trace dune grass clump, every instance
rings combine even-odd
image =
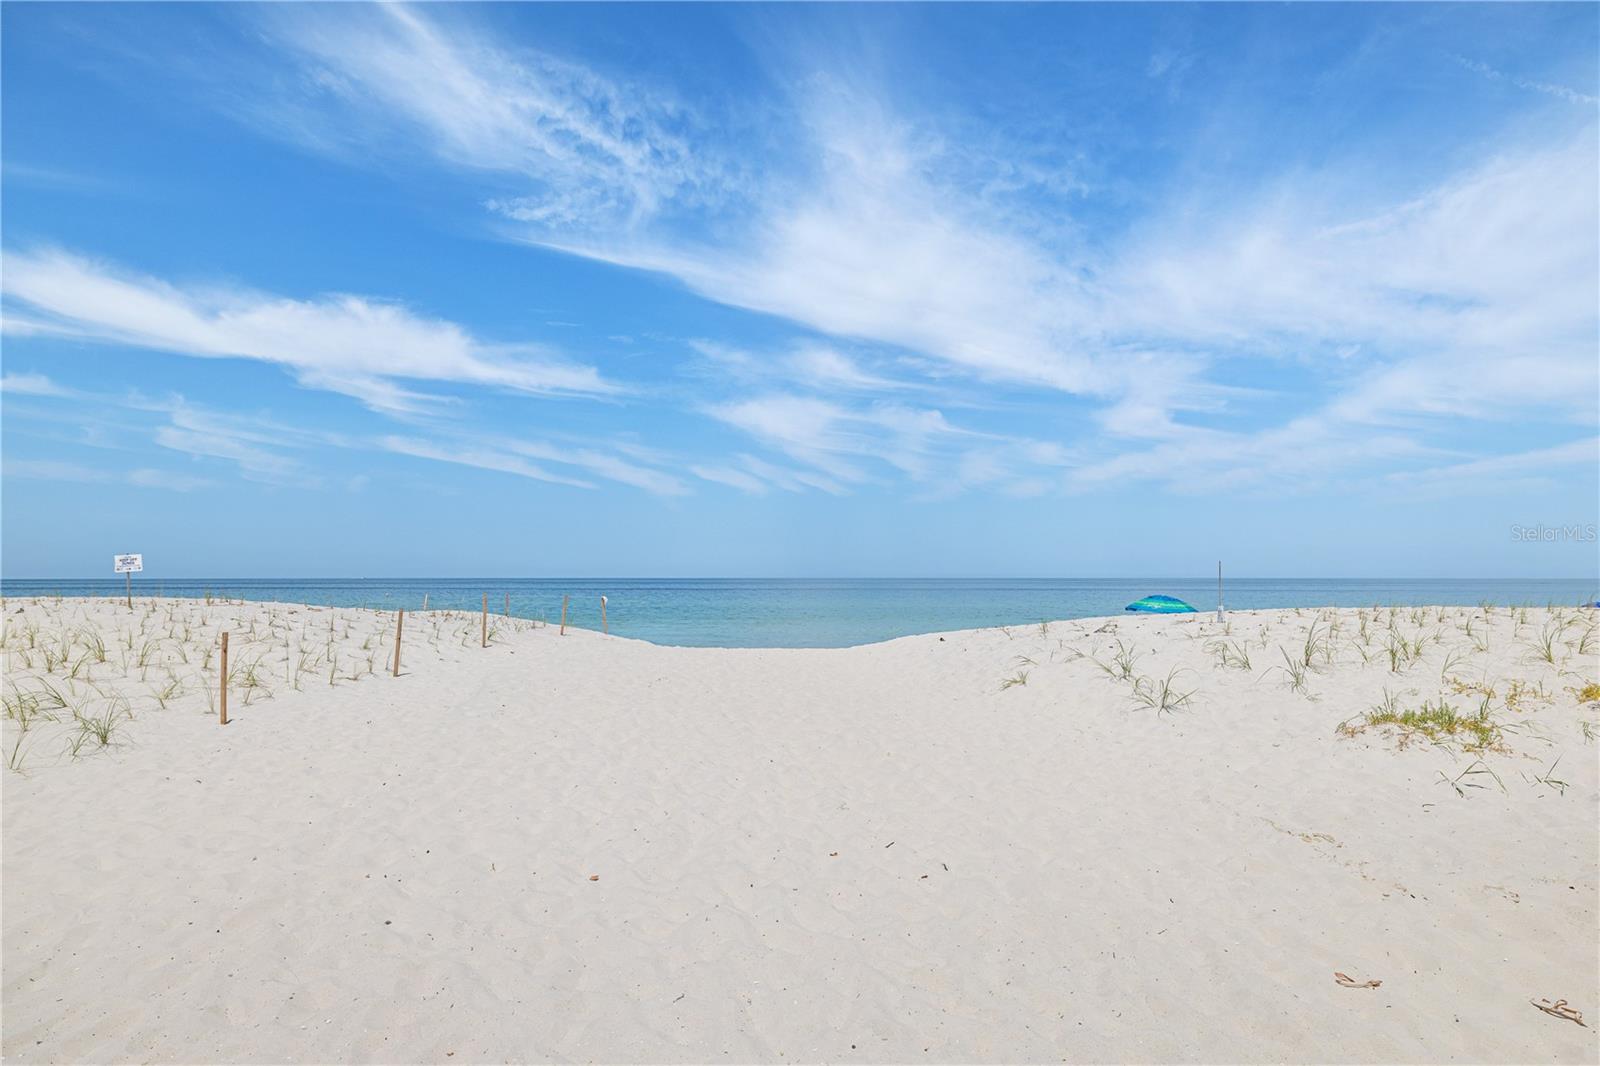
[[[1126,646],[1119,638],[1116,642],[1116,653],[1112,658],[1110,664],[1104,663],[1094,657],[1090,658],[1100,669],[1116,680],[1132,681],[1139,654]]]
[[[1561,622],[1552,621],[1541,630],[1538,636],[1528,643],[1533,658],[1553,666],[1559,666],[1559,650],[1561,646],[1561,639],[1565,626]]]
[[[1132,695],[1136,701],[1161,713],[1168,713],[1190,702],[1195,690],[1179,691],[1173,682],[1180,670],[1174,669],[1165,678],[1158,681],[1150,677],[1140,677],[1134,681]]]
[[[1569,782],[1555,777],[1554,772],[1562,759],[1559,755],[1542,774],[1524,774],[1524,777],[1532,783],[1551,788],[1559,794],[1564,796],[1567,789],[1571,787]]]
[[[1302,660],[1290,655],[1288,651],[1280,647],[1280,653],[1285,661],[1285,668],[1291,689],[1304,694],[1308,694],[1306,684],[1311,667]]]
[[[1024,686],[1028,683],[1029,671],[1024,669],[1019,671],[1011,677],[1003,679],[1000,687],[1003,692],[1011,687],[1020,686]]]
[[[1235,641],[1227,641],[1218,639],[1204,644],[1204,650],[1217,657],[1217,666],[1224,668],[1235,668],[1248,671],[1252,668],[1248,648],[1245,644]]]
[[[67,746],[68,754],[74,758],[80,757],[87,751],[101,751],[114,746],[123,723],[133,718],[125,700],[119,698],[108,701],[107,707],[98,715],[74,711],[76,732],[68,737]]]
[[[24,690],[8,681],[3,699],[4,712],[6,717],[16,721],[21,732],[26,732],[38,721],[58,721],[57,711],[71,708],[70,704],[61,691],[42,679],[36,679],[39,687],[35,690]]]
[[[1449,786],[1463,799],[1468,795],[1466,789],[1471,788],[1484,789],[1490,787],[1480,779],[1486,777],[1493,781],[1503,794],[1507,791],[1502,780],[1490,767],[1481,760],[1476,760],[1453,778],[1441,771],[1437,772],[1440,782]]]
[[[1489,649],[1489,638],[1487,630],[1475,628],[1473,619],[1468,618],[1465,628],[1465,633],[1471,641],[1476,652],[1485,654]]]
[[[181,696],[184,691],[181,680],[174,674],[169,671],[167,682],[158,688],[153,688],[150,692],[160,708],[164,710],[168,708],[169,702]]]
[[[1490,714],[1487,698],[1476,712],[1466,714],[1442,698],[1437,701],[1425,700],[1420,708],[1402,709],[1393,696],[1386,692],[1384,701],[1359,718],[1341,725],[1339,731],[1343,735],[1352,736],[1374,727],[1389,727],[1397,732],[1402,747],[1418,737],[1437,743],[1460,742],[1467,751],[1484,751],[1502,747],[1503,736],[1501,728]]]

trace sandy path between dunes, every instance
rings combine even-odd
[[[1576,693],[1600,674],[1593,613],[1465,609],[1363,616],[1353,611],[1232,613],[1227,638],[1246,646],[1250,668],[1219,666],[1210,616],[1100,620],[922,636],[850,650],[677,650],[586,632],[501,624],[490,649],[479,649],[476,615],[408,616],[403,676],[324,666],[290,682],[308,642],[361,662],[393,634],[373,612],[171,601],[131,612],[102,600],[6,603],[7,695],[52,681],[89,717],[123,697],[130,712],[107,751],[62,756],[72,719],[32,722],[21,772],[3,772],[3,1052],[8,1061],[1277,1061],[1597,1061],[1600,975],[1596,944],[1600,709]],[[1392,694],[1406,707],[1441,698],[1475,711],[1484,689],[1505,750],[1476,754],[1415,742],[1401,749],[1391,728],[1338,736],[1334,727]],[[259,686],[224,730],[211,717],[199,649],[252,620],[260,637]],[[95,631],[111,650],[70,686],[39,655],[51,636]],[[1159,714],[1105,672],[1120,642],[1136,655],[1134,678],[1175,680],[1189,703]],[[1299,691],[1281,664],[1318,622],[1334,633]],[[1435,636],[1414,661],[1390,670],[1389,634]],[[1591,1027],[1546,1016],[1528,1001],[1566,999]],[[1536,657],[1541,636],[1559,621],[1552,662]],[[9,714],[0,740],[11,753],[19,725]],[[1341,988],[1335,970],[1380,988]],[[182,684],[157,707],[168,673]]]

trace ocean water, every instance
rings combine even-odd
[[[600,595],[607,595],[610,632],[667,645],[741,647],[845,647],[921,633],[1119,614],[1127,603],[1152,592],[1175,595],[1206,611],[1216,609],[1216,579],[858,579],[842,580],[712,579],[191,579],[175,580],[140,575],[133,583],[135,596],[200,597],[207,595],[337,606],[420,609],[427,593],[430,608],[479,610],[485,593],[492,612],[504,611],[508,594],[512,615],[558,621],[563,595],[570,595],[569,624],[600,629]],[[1600,598],[1595,578],[1566,579],[1237,579],[1225,585],[1226,605],[1235,609],[1374,605],[1581,604]],[[9,596],[122,596],[121,578],[86,580],[0,580],[0,595]]]

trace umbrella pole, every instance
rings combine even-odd
[[[1217,613],[1216,618],[1219,623],[1225,622],[1225,615],[1223,601],[1223,592],[1222,563],[1219,559],[1218,566],[1218,586]]]

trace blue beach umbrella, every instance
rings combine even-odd
[[[1182,600],[1167,595],[1151,595],[1142,598],[1128,605],[1125,610],[1131,612],[1166,613],[1196,613],[1196,608]]]

